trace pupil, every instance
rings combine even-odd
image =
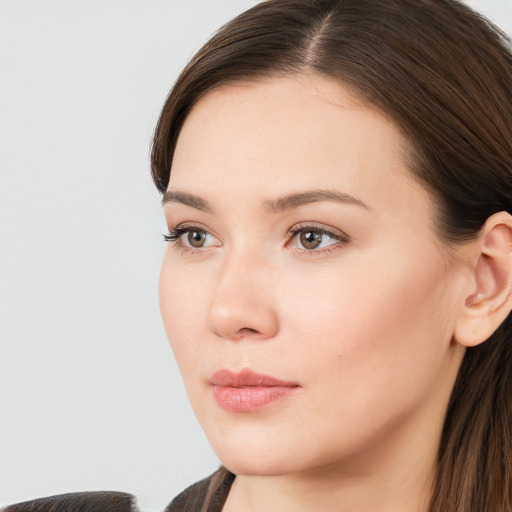
[[[206,235],[205,232],[199,231],[191,231],[188,235],[188,240],[189,244],[193,247],[202,247],[204,243]]]
[[[300,241],[304,248],[309,249],[314,249],[318,247],[321,243],[322,239],[322,233],[314,231],[307,232],[303,232],[300,236]]]

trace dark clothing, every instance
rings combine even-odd
[[[103,512],[135,512],[136,508],[134,506],[135,498],[129,494],[117,492],[106,492],[85,492],[65,494],[33,500],[9,506],[1,510],[1,512]]]
[[[202,512],[205,501],[209,494],[211,495],[209,505],[205,512],[221,512],[235,477],[236,476],[221,467],[218,471],[209,477],[196,483],[189,487],[174,499],[165,510],[165,512]]]
[[[130,494],[118,492],[85,492],[65,494],[28,501],[3,508],[0,512],[140,512],[136,506],[136,498]],[[221,512],[235,476],[222,468],[209,477],[192,485],[176,497],[166,508],[164,512],[201,512],[206,498],[211,494],[210,503],[205,512]]]

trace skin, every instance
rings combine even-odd
[[[187,233],[168,245],[161,270],[160,296],[162,317],[194,411],[220,460],[237,475],[224,511],[294,511],[406,512],[427,510],[436,454],[448,400],[465,349],[453,339],[471,283],[471,270],[462,248],[457,253],[441,241],[434,227],[434,205],[429,195],[407,170],[407,140],[390,120],[336,82],[315,74],[270,79],[221,87],[205,95],[192,109],[179,136],[168,190],[196,195],[209,205],[210,212],[183,202],[183,197],[169,198],[163,209],[171,232],[178,226],[204,231],[204,247],[189,247]],[[238,372],[246,368],[300,385],[292,395],[249,413],[229,413],[217,405],[208,378],[221,368]],[[272,211],[268,203],[281,197],[313,190],[326,190],[349,195],[357,201],[348,202],[326,199]],[[305,249],[298,234],[289,233],[293,227],[331,231],[332,236],[320,233],[321,247]]]

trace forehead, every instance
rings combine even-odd
[[[209,194],[216,189],[220,193],[228,189],[267,199],[269,195],[277,195],[313,188],[335,188],[345,193],[371,196],[380,194],[383,185],[392,187],[418,185],[406,168],[407,141],[398,128],[390,119],[362,100],[338,81],[315,74],[265,79],[261,81],[222,86],[204,96],[194,107],[187,118],[178,139],[172,167],[169,188],[191,189],[200,194]],[[364,196],[360,199],[368,204]]]

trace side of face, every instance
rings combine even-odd
[[[176,147],[165,210],[169,230],[178,237],[166,249],[161,273],[160,300],[165,327],[196,415],[220,460],[236,474],[274,475],[310,471],[326,466],[358,467],[400,439],[413,444],[420,438],[437,440],[463,351],[452,339],[462,300],[462,288],[467,279],[467,266],[449,258],[433,227],[434,207],[427,193],[405,167],[407,142],[392,121],[360,101],[340,84],[316,75],[274,79],[222,87],[206,95],[195,106],[185,122]],[[235,374],[248,370],[297,385],[293,393],[250,411],[234,412],[221,407],[213,394],[212,376],[225,369]]]

